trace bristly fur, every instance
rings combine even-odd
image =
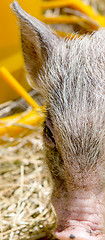
[[[87,35],[82,38],[74,38],[76,39],[66,41],[58,38],[42,23],[28,14],[21,8],[17,2],[13,2],[13,9],[18,16],[21,32],[21,38],[23,51],[26,67],[36,85],[40,90],[45,98],[53,123],[55,135],[54,135],[57,148],[61,158],[67,163],[68,161],[69,167],[74,163],[78,165],[80,169],[88,171],[98,163],[104,153],[105,117],[105,29],[102,29],[96,32],[91,35]]]
[[[58,146],[64,159],[67,159],[69,154],[76,155],[79,160],[79,156],[85,156],[85,162],[80,163],[84,167],[88,166],[88,168],[96,163],[98,155],[102,154],[103,148],[103,143],[105,124],[105,30],[102,29],[90,35],[84,36],[83,39],[76,39],[67,41],[61,40],[58,46],[54,50],[51,56],[46,64],[44,79],[41,75],[42,86],[46,87],[45,88],[45,96],[47,96],[47,101],[49,106],[55,129],[59,137]]]

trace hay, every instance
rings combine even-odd
[[[54,239],[51,234],[51,231],[55,225],[56,219],[53,208],[51,204],[50,200],[52,185],[50,175],[44,161],[43,147],[42,134],[42,129],[37,127],[34,131],[29,130],[28,135],[25,135],[21,138],[14,139],[9,137],[8,140],[3,142],[6,143],[0,146],[0,240],[21,240],[31,239],[29,240],[42,239]],[[0,117],[8,116],[15,113],[24,111],[24,115],[29,108],[24,99],[20,98],[19,100],[15,101],[11,101],[4,103],[0,105]],[[41,105],[43,104],[43,100],[38,92],[32,89],[31,96]]]
[[[50,201],[51,189],[51,179],[43,160],[43,146],[41,134],[41,129],[37,129],[37,131],[21,139],[18,145],[13,146],[5,147],[0,146],[0,231],[1,229],[0,238],[2,240],[8,240],[33,239],[37,239],[49,236],[51,240],[51,234],[48,233],[54,226],[55,222],[55,218]]]
[[[85,0],[86,3],[89,4],[96,10],[101,14],[105,16],[105,0],[99,0],[101,1],[97,0]]]

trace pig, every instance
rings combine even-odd
[[[76,240],[105,240],[105,234],[104,228],[105,222],[105,28],[100,29],[90,35],[86,35],[82,37],[67,40],[59,37],[54,33],[52,29],[40,21],[31,16],[22,9],[16,1],[12,5],[12,9],[17,15],[20,28],[21,41],[25,64],[27,70],[36,88],[38,88],[44,99],[46,104],[46,120],[43,127],[43,135],[45,158],[53,180],[53,191],[51,200],[56,212],[58,220],[56,228],[53,233],[55,237],[61,240],[75,239]]]

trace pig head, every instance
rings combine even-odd
[[[67,40],[57,37],[48,26],[39,21],[22,10],[18,3],[14,2],[12,7],[18,18],[20,29],[22,46],[25,64],[33,82],[40,91],[46,101],[47,115],[44,125],[43,136],[45,152],[45,158],[51,174],[54,184],[52,197],[52,201],[57,215],[58,221],[54,234],[58,239],[65,240],[71,239],[80,240],[105,240],[105,235],[104,231],[105,207],[105,134],[105,29],[99,30],[91,35],[87,35],[81,38]]]

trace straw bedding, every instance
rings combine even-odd
[[[10,239],[8,240],[17,239],[38,239],[45,236],[49,235],[49,230],[53,227],[55,222],[55,218],[50,201],[51,187],[51,180],[48,171],[44,165],[43,158],[43,153],[42,149],[43,147],[42,138],[40,132],[40,128],[37,131],[25,137],[15,146],[11,147],[12,146],[6,147],[0,146],[0,228],[1,232],[0,235],[0,239]]]
[[[4,144],[0,145],[0,240],[9,240],[16,239],[14,240],[39,239],[54,239],[51,234],[51,229],[55,226],[56,219],[53,208],[51,204],[50,200],[52,185],[50,175],[44,161],[43,147],[42,134],[42,128],[38,128],[31,132],[27,135],[22,137],[15,140],[10,138]],[[9,115],[14,112],[21,111],[25,108],[27,109],[27,105],[23,99],[14,102],[6,103],[2,105],[0,111],[0,117],[3,117]],[[33,97],[41,99],[38,102],[42,103],[41,97],[34,90],[32,93]]]

